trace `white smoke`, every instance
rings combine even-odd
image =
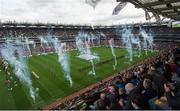
[[[149,48],[152,52],[153,48],[154,42],[153,44],[154,40],[154,39],[152,35],[151,34],[151,33],[148,34],[147,32],[140,27],[140,34],[142,35],[143,39],[143,48],[146,49],[146,54],[147,56],[147,51]]]
[[[90,49],[90,44],[93,44],[94,47],[94,43],[93,39],[95,39],[93,35],[92,34],[90,35],[86,33],[80,32],[79,32],[78,36],[76,38],[76,45],[80,53],[79,57],[83,59],[88,60],[91,64],[92,65],[92,69],[89,73],[89,74],[96,75],[95,68],[94,60],[99,60],[99,58],[96,53],[92,53]]]
[[[70,86],[74,85],[73,84],[72,77],[71,79],[70,67],[69,63],[70,59],[69,61],[69,56],[65,48],[66,48],[66,44],[65,43],[61,43],[57,38],[55,38],[53,43],[55,50],[58,55],[58,61],[60,65],[61,63],[61,66],[64,71],[64,75],[66,79],[70,82]]]
[[[114,47],[114,39],[110,39],[109,42],[109,43],[113,57],[114,57],[114,62],[115,62],[113,66],[114,70],[115,70],[117,65],[117,61],[115,52]]]
[[[30,95],[35,102],[35,98],[37,94],[38,89],[34,90],[33,85],[32,87],[32,82],[28,67],[26,60],[25,56],[24,58],[23,55],[24,49],[22,45],[18,44],[17,43],[15,47],[13,44],[9,43],[8,42],[2,50],[1,48],[1,53],[3,58],[9,62],[12,66],[14,70],[14,72],[16,76],[22,84],[26,84],[24,85],[28,86]]]

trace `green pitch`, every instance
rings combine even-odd
[[[127,53],[127,51],[123,49],[117,48],[119,49],[115,49],[118,60],[117,70],[114,70],[112,66],[114,63],[110,48],[100,47],[102,48],[95,48],[91,49],[91,50],[99,55],[100,59],[95,68],[96,72],[96,76],[87,75],[91,69],[91,65],[90,62],[81,59],[76,57],[78,52],[77,51],[73,51],[69,52],[70,58],[71,75],[74,83],[72,87],[69,86],[69,82],[65,79],[63,72],[60,65],[57,61],[58,58],[56,54],[52,54],[41,56],[34,56],[28,59],[28,61],[30,72],[35,72],[39,77],[39,79],[37,78],[31,73],[32,83],[33,81],[33,86],[39,88],[39,95],[36,99],[36,102],[34,103],[29,94],[28,89],[26,86],[18,82],[18,80],[11,71],[11,77],[12,81],[10,85],[6,85],[5,82],[5,75],[2,70],[1,72],[0,70],[0,109],[36,109],[44,106],[49,104],[58,99],[69,95],[79,90],[99,81],[106,78],[111,75],[130,66],[147,58],[156,54],[155,52],[148,52],[148,55],[145,55],[145,52],[142,52],[142,56],[140,58],[136,57],[134,57],[134,61],[129,64],[125,63],[129,61],[130,60],[124,57]],[[104,61],[108,61],[105,63],[99,64]]]

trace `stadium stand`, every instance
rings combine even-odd
[[[96,84],[88,88],[84,91],[80,91],[73,97],[67,98],[61,102],[56,103],[53,107],[51,105],[44,108],[51,109],[68,109],[75,110],[79,109],[84,110],[94,110],[94,109],[98,110],[107,109],[111,110],[124,109],[122,110],[133,109],[139,110],[146,109],[179,109],[179,86],[180,82],[179,73],[180,64],[179,66],[180,54],[180,50],[173,44],[169,44],[167,49],[167,45],[165,42],[166,49],[161,51],[160,55],[149,59],[143,62],[133,66],[128,69],[113,76],[105,80],[103,80]]]
[[[78,91],[71,95],[67,96],[65,90],[61,91],[64,98],[54,101],[58,98],[52,98],[55,96],[60,97],[52,93],[52,96],[48,93],[53,92],[52,89],[46,91],[48,84],[39,85],[43,89],[40,89],[42,95],[39,99],[42,98],[42,101],[38,101],[37,103],[33,103],[27,96],[27,90],[22,89],[22,98],[19,97],[20,93],[16,94],[14,90],[13,91],[14,86],[25,87],[21,84],[17,84],[20,78],[15,78],[15,81],[10,81],[13,80],[11,67],[9,67],[11,63],[4,59],[0,51],[0,72],[4,76],[0,77],[0,81],[6,85],[0,88],[0,94],[5,97],[1,97],[1,108],[14,109],[32,108],[31,109],[39,107],[38,110],[180,110],[180,29],[179,31],[180,24],[178,20],[180,20],[180,0],[115,0],[118,4],[114,9],[112,15],[117,15],[128,3],[132,3],[137,8],[144,10],[147,23],[140,23],[121,25],[97,26],[81,25],[71,25],[35,23],[20,23],[12,22],[0,23],[0,49],[4,48],[3,44],[7,44],[9,39],[15,47],[21,44],[13,44],[19,40],[23,44],[29,44],[31,40],[35,43],[36,47],[29,49],[24,49],[21,57],[29,57],[43,54],[52,53],[58,48],[54,49],[49,46],[44,48],[42,45],[41,37],[46,37],[50,34],[55,42],[54,38],[58,38],[62,43],[66,43],[62,52],[66,52],[68,50],[77,50],[76,41],[76,37],[80,31],[83,31],[90,35],[97,36],[100,38],[100,45],[96,39],[94,44],[86,43],[83,45],[87,45],[86,48],[103,46],[113,48],[108,41],[113,38],[114,44],[114,48],[129,48],[123,46],[122,39],[123,39],[121,30],[125,27],[131,28],[133,37],[139,37],[142,42],[144,38],[141,33],[141,28],[146,32],[152,35],[154,39],[153,50],[158,53],[145,60],[131,66],[126,69],[122,70],[118,68],[118,72],[105,79],[98,82]],[[95,7],[100,0],[85,0],[86,3],[90,5],[95,9]],[[110,61],[116,59],[116,57],[105,60],[102,62],[95,64],[96,66],[108,63]],[[33,70],[32,74],[35,79],[41,79],[40,75],[36,74]],[[13,51],[14,59],[19,58],[17,50]],[[78,68],[78,73],[84,70],[92,66],[85,66],[79,69]],[[139,46],[132,44],[132,39],[127,41],[131,43],[131,48],[135,49]],[[42,64],[46,68],[50,68],[43,63],[37,62],[38,64],[33,67],[38,67]],[[153,23],[150,21],[153,17],[157,21]],[[52,84],[50,83],[49,87],[56,85],[56,81]],[[117,60],[123,57],[126,55],[117,56]],[[167,17],[171,21],[164,21]],[[49,73],[51,73],[55,69],[50,69]],[[44,82],[50,79],[48,78],[44,78]],[[54,90],[62,86],[57,85]],[[8,99],[7,100],[4,104],[3,98]],[[28,100],[23,104],[24,98]],[[13,96],[13,100],[7,97]],[[48,106],[41,107],[40,104]],[[147,46],[143,51],[148,50]],[[20,66],[25,67],[25,65],[20,64]],[[38,84],[43,84],[39,80]],[[13,83],[13,88],[9,87]],[[36,88],[37,93],[40,88]],[[31,86],[31,80],[28,80]],[[53,78],[57,77],[52,74]],[[24,40],[28,39],[28,43]],[[51,67],[55,67],[54,63]],[[34,91],[30,90],[31,94]],[[5,103],[11,104],[9,106]],[[10,108],[11,105],[15,107]],[[53,101],[54,103],[48,104]],[[18,60],[16,63],[20,63]],[[17,75],[21,76],[23,75],[19,74]],[[60,78],[57,83],[61,80]],[[49,92],[47,93],[42,93],[43,92]]]
[[[155,49],[160,51],[160,54],[152,58],[146,60],[112,76],[78,92],[72,95],[43,108],[41,109],[62,110],[68,110],[66,109],[75,110],[95,110],[114,110],[121,109],[125,110],[130,109],[137,109],[135,110],[144,109],[180,109],[180,51],[179,46],[180,34],[180,30],[171,28],[167,25],[149,25],[145,24],[141,26],[147,31],[151,32],[154,37],[155,43]],[[96,27],[93,29],[88,26],[80,27],[82,26],[61,26],[61,28],[55,25],[51,34],[55,37],[58,37],[60,40],[68,42],[69,49],[75,49],[75,38],[74,38],[77,34],[82,29],[88,33],[92,33],[96,34],[103,33],[109,38],[115,38],[117,41],[120,37],[115,34],[117,29],[121,30],[122,26]],[[40,25],[35,25],[21,24],[17,25],[11,24],[1,24],[0,29],[0,42],[3,43],[7,37],[14,38],[28,37],[28,39],[33,40],[38,44],[39,42],[38,36],[47,36],[48,25],[43,27]],[[133,25],[133,34],[138,36],[139,26]],[[101,38],[101,45],[107,45],[107,40]],[[5,70],[6,65],[5,61],[0,62],[4,67]],[[121,43],[116,41],[115,45],[121,47]],[[35,52],[41,51],[37,47],[34,51]]]

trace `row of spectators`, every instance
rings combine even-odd
[[[29,37],[36,38],[42,36],[47,36],[48,34],[52,34],[50,35],[64,38],[68,38],[73,37],[79,34],[77,33],[82,30],[80,29],[56,29],[40,28],[2,28],[0,31],[0,36],[1,38],[6,37],[18,38],[19,36],[19,38],[22,37]],[[97,33],[97,31],[94,31],[92,28],[91,30],[87,30],[88,33]]]
[[[71,27],[73,28],[52,28],[54,29],[46,28],[28,27],[14,27],[5,28],[1,27],[0,30],[0,37],[33,37],[45,36],[49,34],[49,33],[53,35],[54,36],[63,37],[68,38],[66,37],[71,37],[77,35],[79,31],[81,31],[82,29],[78,29]],[[180,33],[179,29],[173,29],[166,26],[147,26],[142,28],[144,29],[144,30],[153,34],[180,34]],[[91,28],[93,29],[83,29],[85,31],[87,31],[89,33],[97,33],[101,32],[105,34],[106,35],[116,35],[118,29],[109,28],[99,29],[95,29]],[[132,31],[134,34],[138,34],[140,29],[139,27],[134,27]]]
[[[106,110],[111,109],[109,110],[125,109],[123,110],[132,109],[137,109],[135,110],[142,109],[180,109],[180,48],[173,45],[171,45],[164,50],[160,52],[158,56],[148,59],[142,63],[134,66],[124,72],[120,73],[114,77],[109,80],[101,81],[91,89],[87,90],[85,93],[77,95],[77,96],[70,100],[65,101],[65,102],[60,104],[59,106],[53,109],[73,109],[92,110],[96,109],[97,110]]]

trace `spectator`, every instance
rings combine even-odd
[[[103,110],[107,109],[108,105],[108,102],[109,104],[107,97],[106,99],[106,94],[105,93],[101,93],[100,95],[100,99],[99,99],[96,101],[95,101],[94,105],[96,110]]]
[[[135,85],[131,83],[127,83],[125,86],[125,89],[128,96],[127,101],[120,101],[120,106],[121,104],[122,109],[126,109],[124,110],[129,109],[133,109],[133,107],[131,103],[131,97],[138,92],[137,91],[137,90],[135,86],[133,86]]]
[[[118,100],[119,99],[120,100],[121,99],[125,101],[126,99],[127,101],[127,94],[125,92],[124,88],[119,88],[118,92],[119,92]]]
[[[159,98],[164,95],[164,87],[163,89],[164,84],[166,81],[165,77],[163,75],[159,74],[155,67],[155,65],[151,65],[150,68],[149,72],[147,73],[151,75],[153,84],[153,88],[156,90],[158,97]]]
[[[109,109],[111,110],[115,110],[120,109],[120,105],[118,103],[118,96],[117,92],[116,92],[114,87],[111,86],[110,89],[109,94],[108,92],[107,97],[109,101]]]
[[[147,101],[144,97],[145,96],[143,96],[139,94],[134,94],[133,96],[132,94],[131,101],[131,102],[133,109],[138,110],[147,109],[145,110],[149,109]]]
[[[169,106],[174,110],[176,110],[180,109],[180,82],[177,83],[173,85],[169,83],[164,84],[164,88],[166,93],[165,93]]]
[[[171,78],[172,76],[171,72],[171,68],[168,62],[169,61],[165,61],[164,70],[164,75],[167,81],[170,82],[171,82]]]
[[[146,77],[143,82],[143,91],[142,89],[141,93],[145,98],[145,100],[149,101],[151,99],[157,96],[156,92],[152,87],[152,81],[150,79],[146,79]]]

